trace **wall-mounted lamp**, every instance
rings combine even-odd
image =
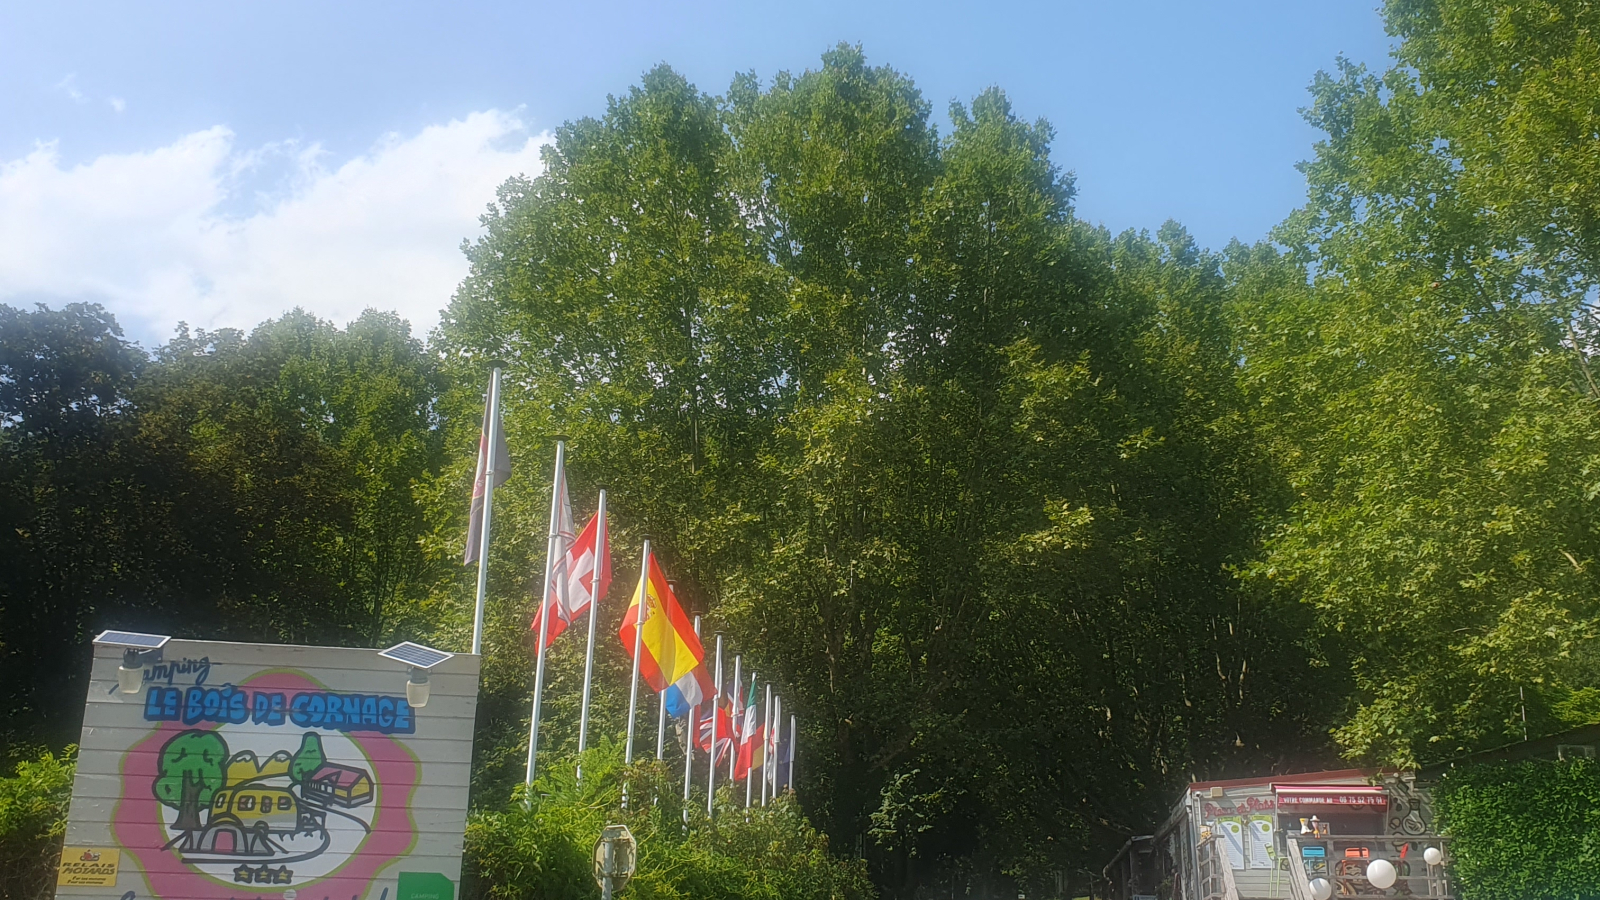
[[[168,636],[109,630],[103,632],[93,640],[94,644],[124,648],[123,660],[117,672],[119,690],[125,694],[137,694],[142,687],[144,666],[160,661],[163,656],[162,648],[172,638]]]
[[[406,686],[407,703],[414,708],[424,708],[429,701],[431,692],[430,676],[428,670],[452,658],[454,654],[411,642],[405,642],[379,652],[379,656],[408,665],[410,674]]]

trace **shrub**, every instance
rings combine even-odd
[[[592,900],[600,895],[591,875],[591,853],[603,827],[614,822],[628,825],[639,844],[637,871],[624,896],[636,900],[864,900],[874,896],[863,863],[833,858],[825,837],[813,830],[790,798],[780,798],[765,808],[742,809],[743,789],[719,791],[717,819],[707,817],[702,793],[686,807],[682,800],[682,774],[652,760],[623,768],[618,746],[610,745],[586,753],[582,785],[574,777],[576,759],[554,761],[535,784],[531,804],[523,805],[521,793],[502,809],[474,813],[467,826],[464,897],[490,900]],[[622,785],[628,785],[630,810],[622,810]]]
[[[1541,761],[1475,766],[1450,772],[1435,791],[1436,810],[1452,843],[1453,869],[1465,900],[1593,900],[1600,897],[1600,766],[1590,759],[1561,762]]]
[[[47,900],[52,894],[65,828],[75,766],[76,750],[70,747],[58,757],[43,750],[17,760],[9,777],[0,777],[0,900]]]

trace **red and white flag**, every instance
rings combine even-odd
[[[549,620],[543,649],[547,649],[566,628],[591,609],[596,598],[605,596],[613,577],[607,524],[598,513],[589,520],[582,533],[570,541],[563,559],[552,574],[552,585],[544,603],[536,612],[530,629],[537,635],[541,618],[548,610]]]
[[[710,705],[697,708],[698,721],[696,743],[699,749],[706,752],[710,752],[713,720],[713,711],[716,730],[716,753],[712,765],[719,765],[733,746],[735,742],[732,704],[725,695],[721,695]]]
[[[493,408],[493,395],[486,397],[486,408],[480,438],[480,443],[469,517],[469,528],[463,560],[465,566],[479,561],[481,546],[484,506],[488,491],[486,474],[492,469],[494,487],[498,487],[510,477],[511,469],[510,458],[498,409]],[[489,436],[492,429],[495,436],[494,447],[491,455]]]

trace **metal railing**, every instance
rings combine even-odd
[[[1456,900],[1445,865],[1429,866],[1424,859],[1425,849],[1435,846],[1448,853],[1446,840],[1440,836],[1299,835],[1286,838],[1286,859],[1290,872],[1291,896],[1296,900],[1314,900],[1310,885],[1311,879],[1321,877],[1330,881],[1333,898],[1357,896],[1426,898],[1430,900]],[[1396,882],[1385,890],[1371,884],[1366,873],[1368,865],[1376,859],[1388,860],[1397,870]],[[1302,854],[1307,847],[1320,847],[1325,855],[1307,857]]]
[[[1213,836],[1201,842],[1198,848],[1199,886],[1199,900],[1240,900],[1233,874],[1231,863],[1218,838]]]

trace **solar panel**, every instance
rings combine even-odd
[[[93,643],[147,650],[162,648],[170,640],[169,636],[145,634],[113,630],[106,630],[94,639]]]
[[[423,669],[429,669],[453,657],[455,654],[442,651],[408,641],[382,651],[378,655],[412,666]]]

